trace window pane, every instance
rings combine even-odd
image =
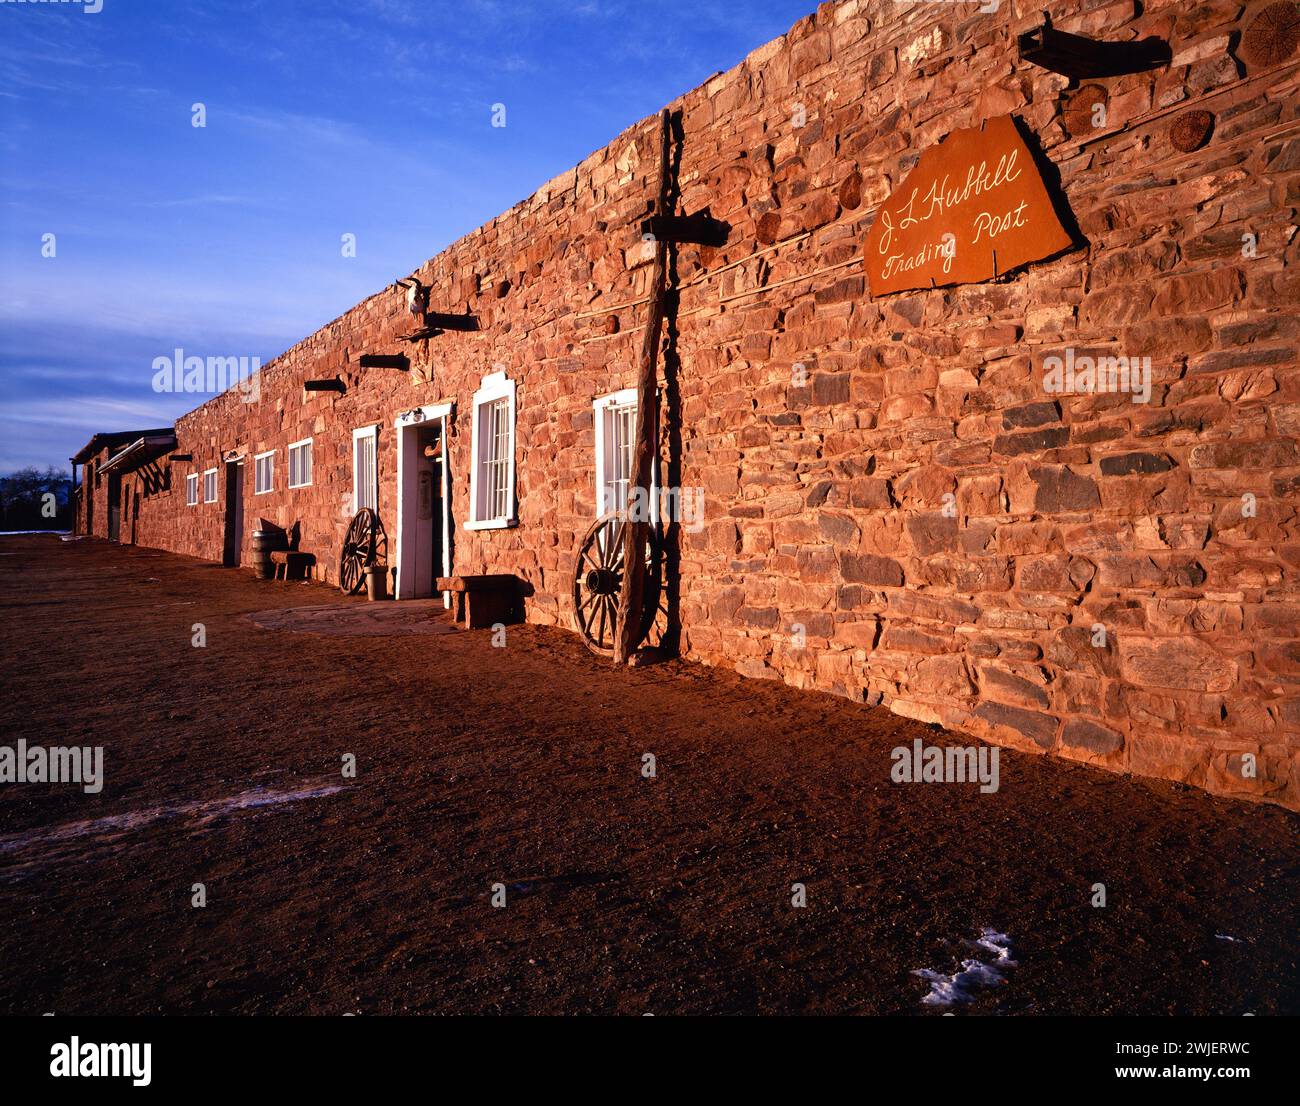
[[[312,474],[312,442],[308,442],[289,448],[288,465],[288,481],[291,488],[311,484]]]
[[[507,518],[509,510],[509,477],[510,445],[509,402],[506,397],[480,405],[479,414],[479,472],[480,488],[479,495],[480,521]]]
[[[603,489],[603,511],[624,511],[628,504],[635,429],[636,408],[634,404],[606,407],[603,413],[604,424]]]
[[[376,439],[372,433],[354,439],[354,474],[357,509],[369,508],[377,511],[376,487],[377,483],[376,454]]]
[[[501,400],[494,403],[496,425],[495,429],[496,443],[494,449],[493,463],[495,471],[494,484],[495,495],[494,500],[494,517],[501,518],[506,515],[506,460],[507,444],[506,437],[507,433],[506,400]]]

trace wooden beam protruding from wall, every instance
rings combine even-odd
[[[729,223],[714,218],[705,210],[691,215],[655,214],[641,222],[642,235],[651,235],[654,239],[676,244],[697,244],[719,248],[726,244],[731,228]]]
[[[362,354],[359,359],[360,368],[389,368],[407,372],[410,367],[409,358],[403,354],[391,355],[369,354]]]
[[[1173,56],[1167,41],[1152,37],[1130,42],[1101,41],[1057,30],[1045,16],[1043,25],[1018,36],[1018,51],[1021,59],[1053,72],[1069,76],[1073,79],[1118,76],[1143,72],[1169,65]]]

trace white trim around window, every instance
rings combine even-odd
[[[203,478],[204,504],[217,502],[217,468],[212,468],[204,471]]]
[[[276,451],[272,450],[255,455],[255,495],[267,494],[273,491],[274,485],[274,459]]]
[[[200,474],[196,473],[186,475],[186,506],[195,506],[199,504],[200,478]]]
[[[599,397],[593,403],[593,418],[595,437],[595,497],[597,517],[609,512],[621,510],[626,506],[634,461],[638,393],[636,388],[628,388]],[[657,526],[660,513],[658,475],[658,458],[654,457],[652,465],[650,496],[650,521]]]
[[[353,430],[353,515],[367,506],[378,514],[379,496],[378,451],[379,423]]]
[[[287,448],[288,466],[288,486],[290,489],[311,486],[313,477],[313,455],[312,438],[307,438],[290,444]]]
[[[512,527],[517,524],[515,483],[516,473],[515,449],[516,439],[516,384],[501,371],[483,376],[480,389],[473,396],[472,419],[472,444],[470,480],[470,519],[463,524],[466,530],[482,530]]]

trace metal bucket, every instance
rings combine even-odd
[[[365,568],[366,578],[366,583],[368,599],[372,601],[387,599],[387,583],[388,567],[383,565],[372,565]]]

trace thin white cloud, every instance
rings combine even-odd
[[[136,206],[151,208],[197,207],[208,206],[258,205],[261,201],[256,198],[248,196],[220,194],[206,194],[196,196],[137,201]]]

